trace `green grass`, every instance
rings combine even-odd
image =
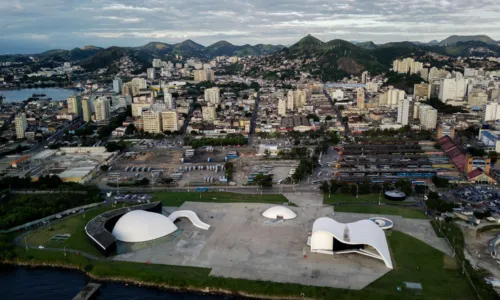
[[[457,269],[446,269],[444,263],[445,257],[443,253],[412,237],[397,231],[393,231],[388,234],[388,240],[393,257],[394,269],[361,291],[322,287],[317,287],[294,284],[215,277],[209,276],[210,269],[193,267],[160,265],[116,261],[92,260],[73,254],[64,257],[62,253],[33,249],[26,251],[21,247],[17,247],[16,251],[19,260],[24,262],[62,264],[73,266],[81,270],[87,270],[91,275],[101,278],[112,277],[124,280],[134,280],[183,288],[205,289],[209,287],[215,291],[219,289],[256,295],[267,295],[277,297],[299,297],[303,293],[306,298],[351,300],[364,299],[473,299],[474,296],[465,278]],[[416,295],[414,291],[408,290],[403,286],[405,281],[422,283],[423,291],[421,295]],[[397,291],[397,287],[401,287],[401,291]]]
[[[287,198],[279,194],[244,194],[225,192],[206,192],[202,193],[194,192],[157,192],[152,201],[161,201],[164,206],[179,207],[186,201],[197,202],[226,203],[265,203],[282,204],[288,202]]]
[[[52,248],[64,248],[65,244],[67,249],[72,249],[82,251],[101,258],[102,255],[90,241],[84,230],[85,225],[94,217],[107,211],[119,208],[121,205],[114,207],[110,205],[105,205],[93,210],[86,212],[84,218],[83,214],[79,214],[54,224],[49,227],[45,227],[31,232],[26,238],[28,245],[37,247],[41,245]],[[70,234],[72,236],[65,241],[58,242],[49,240],[57,234]],[[24,239],[20,242],[24,245]]]
[[[388,205],[382,204],[383,205],[373,204],[345,204],[341,205],[335,205],[335,211],[338,212],[361,213],[370,214],[397,215],[401,216],[405,218],[420,219],[426,219],[424,212],[419,210],[402,207]]]
[[[322,203],[327,204],[350,203],[365,203],[369,202],[374,203],[378,203],[379,199],[379,194],[371,194],[359,195],[358,198],[357,197],[350,194],[330,194],[330,198],[328,194],[324,194],[324,199]],[[384,198],[382,197],[381,201],[384,201]]]

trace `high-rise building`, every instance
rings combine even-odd
[[[90,122],[92,119],[92,108],[91,101],[93,101],[89,98],[83,98],[81,102],[82,104],[82,106],[83,118],[85,122]]]
[[[425,129],[429,130],[433,130],[436,128],[437,120],[437,110],[432,107],[432,106],[424,104],[421,104],[419,110],[419,117],[421,126]]]
[[[157,112],[149,110],[147,111],[142,112],[143,125],[144,129],[145,132],[156,133],[161,133],[162,131],[162,125],[161,112]]]
[[[366,85],[368,76],[368,71],[364,71],[361,76],[361,81],[364,85],[365,83]]]
[[[410,108],[411,102],[410,104],[410,99],[406,98],[401,100],[398,103],[398,107],[397,122],[403,125],[408,125],[409,121],[409,116]]]
[[[364,109],[365,107],[365,93],[364,88],[358,88],[356,89],[357,99],[357,107],[360,109]]]
[[[148,79],[153,80],[155,79],[155,68],[148,68],[147,71],[147,75]]]
[[[307,94],[305,90],[297,90],[293,92],[294,103],[294,107],[298,109],[301,109],[307,102]]]
[[[500,100],[500,89],[496,88],[495,88],[488,90],[488,100],[491,101],[496,101]]]
[[[216,118],[216,107],[210,104],[209,104],[206,106],[202,107],[202,117],[204,121],[214,121]]]
[[[165,89],[164,92],[164,102],[169,110],[175,109],[176,108],[175,101],[174,102],[172,94],[167,91],[167,89]]]
[[[168,130],[168,131],[172,132],[177,131],[179,130],[178,121],[178,115],[176,111],[167,111],[165,112],[161,112],[162,122],[162,131],[164,132]]]
[[[81,96],[74,95],[67,98],[68,112],[73,114],[77,117],[80,117],[82,114],[82,109]]]
[[[463,100],[466,94],[467,87],[467,83],[466,79],[460,78],[448,78],[440,80],[440,87],[439,94],[438,98],[443,102],[450,100]]]
[[[444,124],[439,124],[437,128],[436,138],[438,139],[444,136],[448,136],[453,140],[455,136],[455,127],[447,124],[442,123]]]
[[[423,68],[419,71],[420,75],[420,76],[423,80],[427,81],[429,76],[429,69],[427,68]]]
[[[212,104],[216,106],[220,104],[220,91],[218,87],[211,87],[213,88],[209,88],[205,89],[204,93],[204,97],[205,101]]]
[[[195,70],[194,73],[194,80],[195,82],[210,81],[214,81],[215,79],[215,74],[213,70]]]
[[[293,91],[291,90],[289,90],[287,94],[287,108],[289,111],[293,111],[294,109],[294,100]]]
[[[280,97],[278,101],[278,114],[281,116],[286,116],[287,101],[284,97],[282,98]]]
[[[118,94],[122,92],[122,90],[123,82],[121,78],[115,78],[113,81],[113,91]]]
[[[110,115],[110,101],[105,97],[100,97],[94,102],[95,108],[95,116],[96,121],[106,121],[109,119]]]
[[[135,96],[139,94],[140,92],[140,88],[138,85],[131,82],[128,82],[122,85],[122,95],[127,96]]]
[[[25,132],[28,126],[27,121],[26,115],[23,111],[23,113],[19,113],[15,118],[15,125],[16,135],[17,139],[21,139],[25,137]]]
[[[423,67],[423,63],[415,61],[414,59],[410,58],[406,58],[402,60],[397,60],[393,61],[393,71],[399,73],[406,73],[411,72],[409,73],[415,74],[419,72]]]
[[[488,103],[488,95],[483,91],[476,91],[471,93],[468,96],[468,105],[471,106],[482,106]]]
[[[422,99],[426,100],[430,98],[430,94],[431,90],[430,89],[430,85],[426,83],[421,83],[419,84],[415,84],[414,87],[414,92],[413,97],[414,95],[415,99]]]
[[[153,58],[152,64],[153,68],[160,68],[162,65],[162,60],[160,59],[155,58],[154,60]]]
[[[483,113],[483,119],[485,122],[499,120],[500,118],[500,104],[496,102],[492,102],[484,106]]]
[[[133,78],[131,81],[131,83],[137,86],[138,86],[139,89],[146,89],[147,87],[147,83],[146,79],[142,78]]]
[[[399,101],[405,98],[405,94],[404,90],[395,89],[391,86],[389,86],[389,90],[385,91],[383,95],[383,96],[379,98],[379,104],[382,105],[393,106],[391,107],[397,106]]]

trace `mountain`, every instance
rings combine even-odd
[[[457,35],[453,35],[443,40],[438,44],[441,46],[455,44],[459,42],[479,41],[487,44],[496,45],[500,43],[490,38],[489,36],[485,35],[462,36]]]
[[[363,42],[355,44],[357,46],[364,49],[373,49],[377,48],[377,45],[371,41],[366,41],[368,42]]]
[[[222,56],[256,56],[275,53],[283,49],[285,47],[281,45],[259,44],[252,46],[248,44],[240,46],[234,45],[226,41],[219,41],[205,48],[205,52],[209,57]]]
[[[432,40],[428,42],[427,45],[439,45],[439,41],[435,40]]]

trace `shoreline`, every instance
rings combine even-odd
[[[91,279],[99,282],[116,283],[128,285],[133,285],[139,287],[153,288],[178,292],[185,292],[210,295],[233,296],[237,296],[249,299],[264,299],[275,300],[280,299],[287,300],[314,299],[300,296],[296,297],[286,296],[273,296],[258,294],[252,294],[241,291],[233,291],[225,289],[215,288],[207,286],[206,288],[184,287],[175,286],[164,283],[155,283],[123,277],[113,276],[99,276],[92,273],[92,270],[87,271],[74,264],[48,263],[44,262],[30,262],[19,260],[15,260],[11,261],[0,261],[0,265],[5,265],[17,267],[32,268],[41,268],[60,269],[80,272]]]

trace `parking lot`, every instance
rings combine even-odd
[[[113,202],[118,203],[148,203],[152,200],[153,196],[152,194],[118,194],[120,195],[116,195],[109,197]]]

